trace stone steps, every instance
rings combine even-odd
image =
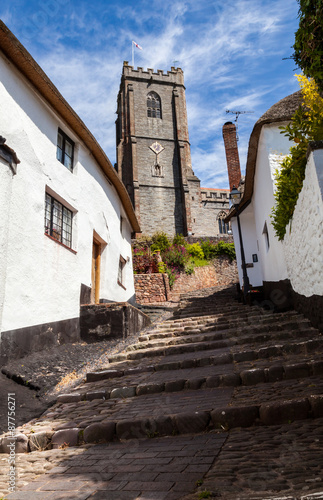
[[[254,386],[258,384],[263,384],[296,379],[301,379],[313,377],[320,377],[323,373],[323,361],[316,361],[308,360],[295,363],[276,363],[274,366],[244,369],[240,371],[238,367],[231,371],[218,364],[217,369],[211,370],[205,367],[196,367],[193,375],[191,370],[184,369],[177,373],[173,371],[149,373],[144,382],[136,384],[130,381],[126,374],[120,377],[120,384],[113,384],[114,380],[110,371],[108,379],[101,378],[95,379],[95,373],[89,374],[88,383],[80,387],[75,393],[61,395],[57,398],[57,402],[72,403],[76,401],[99,399],[107,399],[130,398],[147,394],[168,393],[189,390],[198,390],[203,388],[226,387]],[[109,385],[103,383],[109,381]]]
[[[147,329],[150,338],[157,338],[160,336],[178,332],[186,331],[192,328],[216,327],[225,329],[224,328],[236,326],[241,326],[243,320],[247,325],[258,324],[270,324],[274,321],[284,320],[289,320],[296,317],[300,318],[304,320],[303,316],[295,312],[290,312],[288,313],[259,315],[258,313],[248,314],[249,313],[241,314],[237,317],[228,319],[225,315],[220,317],[216,315],[211,315],[205,318],[192,320],[191,322],[186,321],[166,322],[156,325],[155,324],[151,334]]]
[[[194,339],[189,343],[181,343],[178,345],[166,345],[160,347],[142,348],[142,344],[138,344],[139,349],[135,350],[127,351],[123,354],[119,354],[109,358],[109,362],[112,363],[119,361],[132,360],[139,360],[145,358],[165,357],[167,356],[186,353],[191,353],[206,350],[211,350],[238,345],[265,342],[271,339],[277,341],[282,341],[288,339],[295,340],[295,331],[283,330],[272,335],[263,334],[240,337],[233,337],[225,339],[212,340],[212,334],[210,339],[204,336],[204,340],[198,342]],[[306,328],[303,330],[301,329],[296,332],[300,333],[303,337],[314,335],[317,331],[311,328]],[[323,345],[323,338],[319,337],[316,339],[317,347]],[[217,334],[213,337],[216,338]]]
[[[239,329],[225,328],[214,329],[214,327],[210,327],[183,331],[178,331],[170,333],[161,337],[155,336],[145,335],[140,338],[138,343],[128,346],[127,351],[174,345],[191,343],[196,342],[203,342],[209,340],[221,340],[239,335],[239,339],[243,340],[244,338],[251,339],[253,333],[255,336],[255,340],[257,343],[257,335],[265,332],[270,339],[281,338],[280,333],[284,331],[293,332],[302,332],[302,335],[310,336],[316,333],[312,328],[307,320],[303,320],[293,323],[287,322],[274,324],[276,332],[272,333],[273,324],[262,325],[254,325]],[[291,337],[296,336],[292,332]]]
[[[35,422],[26,425],[20,430],[31,444],[35,439],[35,434],[46,433],[50,445],[56,448],[68,443],[72,446],[96,442],[105,442],[180,434],[222,431],[238,427],[282,425],[293,420],[323,418],[323,337],[303,317],[294,312],[277,314],[237,304],[228,307],[228,296],[218,301],[220,293],[212,298],[219,304],[212,310],[209,299],[197,298],[198,308],[188,303],[181,308],[180,313],[192,311],[193,316],[188,320],[181,318],[163,321],[145,332],[139,342],[126,351],[110,358],[108,369],[88,373],[85,382],[70,393],[59,396],[56,404]]]

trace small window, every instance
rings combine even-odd
[[[224,220],[227,215],[227,213],[223,211],[219,213],[218,217],[219,233],[222,234],[228,234],[229,228],[229,224],[225,223],[225,221]]]
[[[46,192],[45,205],[45,233],[70,248],[72,244],[72,224],[73,212],[67,208],[54,198]]]
[[[125,288],[124,285],[124,270],[126,263],[126,261],[121,255],[119,261],[118,278],[118,284]]]
[[[57,159],[68,168],[71,172],[73,171],[74,149],[74,143],[63,131],[59,129],[58,131],[57,144]]]
[[[150,117],[157,118],[161,118],[161,102],[160,98],[157,93],[153,92],[150,92],[147,97],[147,116]]]

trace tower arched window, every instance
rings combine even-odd
[[[227,215],[228,214],[224,211],[221,211],[218,215],[219,233],[222,234],[228,234],[229,226],[229,224],[225,223],[225,221],[224,220]]]
[[[154,92],[150,92],[147,96],[147,116],[150,117],[157,118],[161,118],[161,100],[158,94]]]

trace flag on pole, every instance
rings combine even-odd
[[[134,41],[131,42],[139,49],[142,50],[142,47]]]

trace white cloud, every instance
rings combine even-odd
[[[204,186],[224,187],[228,185],[221,125],[235,117],[226,115],[226,109],[255,112],[239,118],[239,146],[242,170],[244,167],[249,137],[253,124],[270,105],[296,89],[296,83],[286,69],[289,63],[280,60],[289,56],[296,24],[297,6],[295,0],[286,0],[283,4],[277,0],[247,0],[219,2],[205,0],[197,1],[147,0],[116,5],[112,2],[77,3],[67,0],[64,15],[58,18],[47,13],[47,21],[40,26],[31,23],[36,12],[29,15],[20,26],[21,40],[43,68],[99,141],[111,160],[115,162],[115,111],[123,60],[131,61],[131,41],[136,40],[144,49],[135,51],[135,65],[167,70],[174,65],[184,69],[193,168]],[[16,22],[18,38],[20,17],[9,13],[10,9],[0,8],[0,14],[11,23]],[[32,37],[28,38],[25,27],[29,22],[33,27]]]

